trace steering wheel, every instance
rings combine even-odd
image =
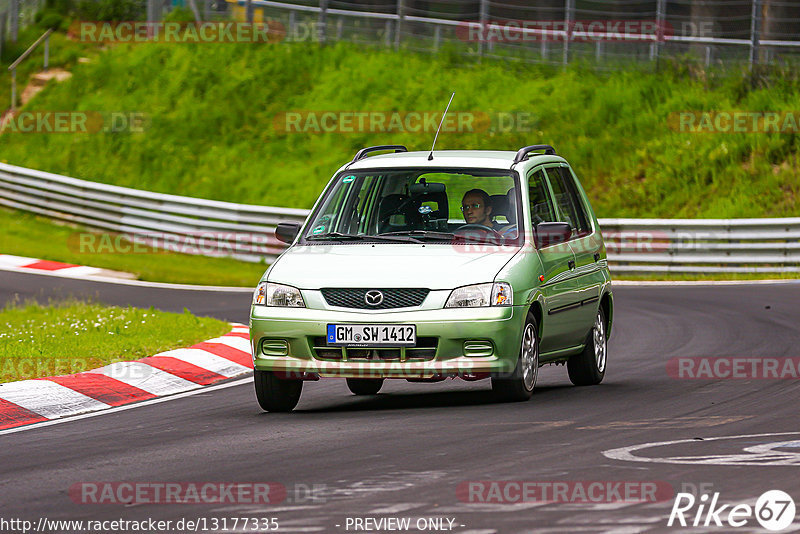
[[[475,230],[484,232],[490,235],[495,241],[502,240],[502,238],[499,232],[492,228],[484,225],[474,223],[470,223],[461,226],[454,231],[454,234],[463,233],[467,233],[471,230]]]
[[[518,228],[516,224],[512,224],[505,227],[499,232],[498,233],[505,238],[506,238],[511,235],[515,235],[516,236]]]

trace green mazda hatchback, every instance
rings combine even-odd
[[[269,268],[254,292],[250,323],[256,397],[266,411],[290,411],[298,404],[304,382],[341,376],[355,395],[376,395],[386,378],[433,383],[455,376],[467,380],[491,379],[492,390],[503,400],[518,401],[530,399],[541,364],[566,364],[573,385],[599,384],[605,375],[613,312],[613,300],[605,247],[590,202],[570,166],[550,145],[534,145],[515,151],[457,151],[409,152],[401,145],[364,148],[335,174],[303,224],[280,223],[275,231],[278,239],[291,245]]]

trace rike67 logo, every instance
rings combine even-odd
[[[769,490],[762,494],[757,500],[754,507],[744,503],[734,504],[719,504],[719,493],[715,492],[710,498],[708,494],[703,494],[698,498],[689,493],[677,493],[669,518],[667,526],[698,527],[733,527],[756,526],[752,523],[753,519],[765,529],[772,531],[780,531],[786,529],[793,523],[796,511],[795,504],[791,496],[780,490]]]

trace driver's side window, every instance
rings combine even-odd
[[[557,221],[553,207],[548,193],[546,188],[544,172],[541,168],[529,174],[528,179],[529,198],[531,219],[534,225],[543,222],[553,222]]]

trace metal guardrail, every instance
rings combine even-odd
[[[229,256],[246,261],[273,261],[286,246],[274,238],[274,229],[278,222],[304,222],[309,210],[239,204],[157,193],[92,182],[0,163],[0,205],[30,212],[56,219],[129,236],[145,244],[169,250],[212,256]],[[757,273],[800,272],[800,218],[777,218],[773,219],[600,219],[611,270],[616,273],[655,273],[750,272]]]
[[[800,218],[765,218],[761,219],[601,219],[600,223],[613,271],[631,273],[701,273],[705,272],[754,273],[800,272]]]
[[[211,256],[227,256],[246,261],[256,262],[275,259],[286,246],[274,238],[274,228],[281,221],[305,221],[307,210],[239,204],[151,192],[87,181],[0,163],[0,205],[34,213],[54,219],[130,236],[134,242],[174,251]],[[79,238],[74,246],[81,247]]]

